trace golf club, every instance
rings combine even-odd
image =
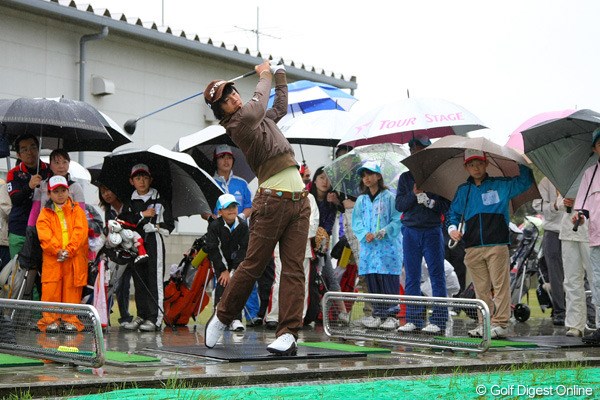
[[[129,134],[134,134],[136,127],[136,123],[140,120],[155,114],[169,108],[196,97],[203,95],[204,91],[197,93],[192,95],[156,110],[141,116],[135,119],[131,119],[126,121],[123,127],[125,131]],[[242,75],[229,80],[228,82],[234,82],[240,79],[256,74],[256,70],[252,70]]]

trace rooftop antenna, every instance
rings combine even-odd
[[[256,48],[257,52],[260,52],[259,41],[261,35],[264,36],[270,37],[276,39],[280,39],[282,38],[278,37],[268,34],[262,32],[259,28],[260,27],[259,20],[259,8],[257,5],[256,18],[256,29],[251,29],[245,28],[235,25],[234,26],[234,27],[244,31],[250,32],[255,34],[256,36]]]

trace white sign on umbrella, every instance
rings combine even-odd
[[[465,136],[468,131],[486,128],[478,118],[463,107],[443,99],[427,98],[409,98],[403,100],[392,102],[376,108],[358,118],[352,125],[347,133],[340,141],[340,145],[360,146],[369,144],[384,143],[408,143],[415,135],[423,134],[431,138],[438,138],[450,135],[458,135]]]

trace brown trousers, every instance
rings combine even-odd
[[[509,269],[510,261],[508,246],[504,245],[488,246],[467,248],[464,262],[470,272],[473,282],[477,298],[483,300],[487,305],[491,314],[491,324],[500,326],[506,328],[509,322],[511,314],[510,277],[510,273]]]
[[[310,208],[309,200],[305,197],[297,201],[275,197],[271,195],[257,193],[253,201],[250,225],[250,234],[246,258],[239,266],[225,290],[217,308],[217,317],[224,324],[230,324],[242,310],[252,290],[254,283],[261,275],[272,257],[275,246],[279,241],[282,266],[279,300],[279,323],[276,335],[278,337],[286,333],[291,333],[296,337],[303,324],[302,315],[304,300],[304,285],[305,279],[303,265],[308,235]]]

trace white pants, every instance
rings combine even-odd
[[[271,321],[278,322],[278,304],[279,292],[280,278],[282,267],[281,261],[276,247],[274,260],[275,268],[273,285],[272,285],[267,313],[265,318],[265,322],[269,322]],[[305,277],[304,303],[302,316],[303,320],[306,315],[308,304],[309,272],[310,274],[310,258],[304,258],[303,264]]]
[[[577,329],[583,333],[585,327],[587,318],[586,297],[584,285],[584,280],[587,273],[589,283],[593,288],[590,260],[590,248],[588,242],[583,242],[562,240],[562,257],[564,272],[564,285],[566,309],[565,318],[565,326]]]

